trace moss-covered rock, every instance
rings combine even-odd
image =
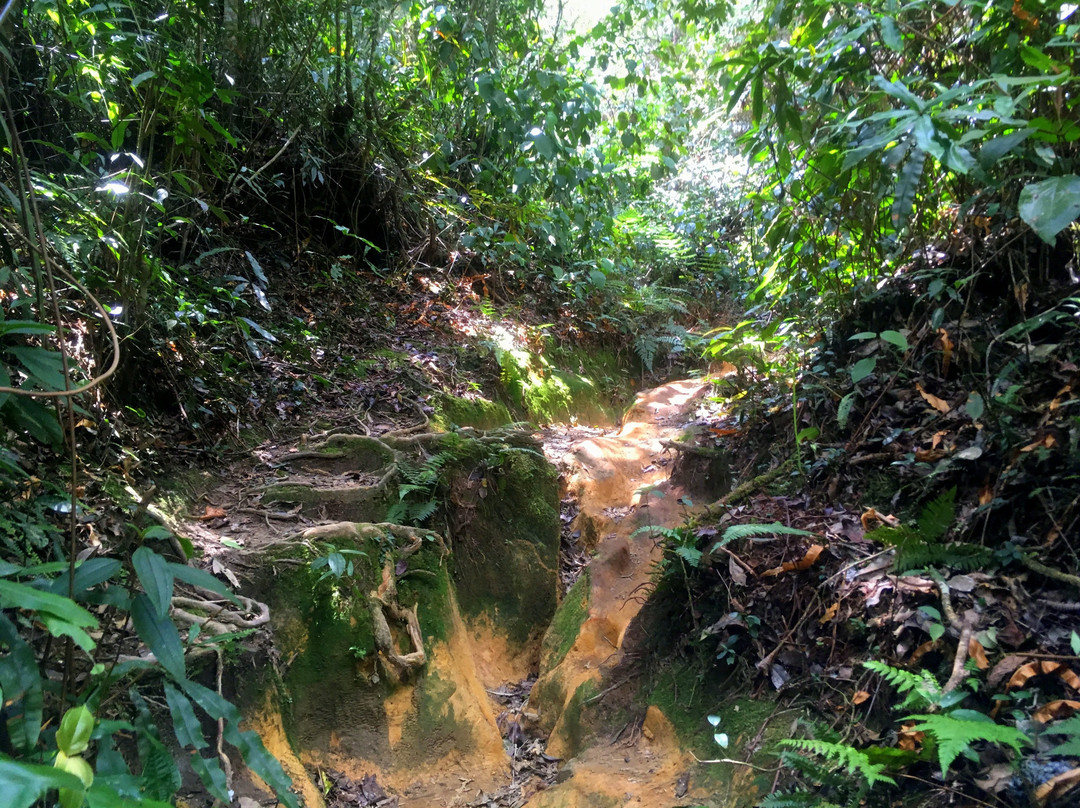
[[[573,645],[583,624],[587,618],[589,606],[590,577],[587,567],[563,598],[544,635],[541,647],[540,664],[540,671],[548,671],[560,664]]]

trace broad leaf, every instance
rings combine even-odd
[[[132,557],[132,564],[146,594],[159,617],[166,617],[170,608],[173,592],[173,576],[168,564],[162,556],[143,545],[135,551]]]
[[[132,621],[139,636],[169,674],[179,681],[185,679],[185,666],[183,649],[176,627],[168,617],[160,616],[150,599],[144,594],[139,594],[132,603],[131,612]]]
[[[168,562],[168,567],[174,578],[187,584],[204,589],[228,599],[235,604],[240,604],[239,599],[229,590],[227,586],[211,574],[199,568],[173,562]]]
[[[59,750],[69,757],[80,754],[87,749],[92,735],[95,723],[95,717],[85,704],[67,710],[62,720],[56,736],[56,740]]]
[[[225,774],[217,757],[205,758],[200,754],[200,750],[209,747],[190,700],[174,687],[166,682],[165,687],[166,699],[173,722],[177,740],[188,753],[188,760],[210,793],[225,803],[229,803],[228,788]]]
[[[0,804],[7,808],[29,808],[50,790],[59,788],[80,789],[84,786],[82,781],[74,775],[49,766],[16,762],[0,754]]]
[[[1019,198],[1019,215],[1047,244],[1054,244],[1057,235],[1080,216],[1080,177],[1074,174],[1049,179],[1024,186]]]

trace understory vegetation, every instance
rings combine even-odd
[[[1071,806],[1080,790],[1080,620],[1080,78],[1080,12],[1073,3],[1024,1],[627,0],[585,26],[572,6],[527,0],[143,3],[11,0],[0,15],[0,804],[103,808],[169,805],[181,787],[178,750],[215,800],[230,803],[231,749],[291,807],[288,777],[221,691],[221,667],[266,616],[202,565],[193,545],[162,525],[169,495],[157,484],[189,468],[219,468],[266,436],[418,419],[449,431],[519,420],[541,422],[617,410],[637,388],[693,372],[714,378],[716,413],[679,462],[723,457],[734,490],[700,494],[712,506],[666,534],[651,607],[669,620],[668,653],[694,664],[704,685],[762,687],[817,712],[777,753],[761,806],[912,805]],[[425,525],[446,489],[438,455],[401,472],[390,522]],[[213,596],[216,612],[193,610],[192,600]]]

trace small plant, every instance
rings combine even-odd
[[[987,548],[967,542],[942,542],[954,522],[955,513],[955,487],[941,495],[926,506],[921,513],[915,526],[881,526],[867,533],[866,538],[897,548],[895,566],[901,573],[932,566],[941,565],[963,570],[971,570],[981,568],[993,560],[993,552]]]

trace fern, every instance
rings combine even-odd
[[[807,791],[796,791],[787,794],[776,792],[767,796],[758,804],[760,808],[841,808],[834,803],[825,800],[818,795]]]
[[[1066,740],[1050,750],[1049,754],[1056,755],[1080,756],[1080,716],[1074,716],[1066,720],[1054,724],[1047,728],[1046,735],[1063,735],[1068,736]]]
[[[863,663],[864,667],[879,674],[900,693],[907,695],[895,709],[926,708],[938,704],[942,696],[941,688],[935,677],[927,671],[913,672],[893,667],[877,661],[868,661]]]
[[[836,768],[842,768],[851,774],[857,774],[870,786],[879,783],[895,785],[895,781],[887,775],[883,774],[884,765],[872,763],[866,754],[849,745],[809,739],[786,739],[779,742],[783,745],[789,746],[824,757]]]
[[[956,710],[947,715],[937,714],[917,714],[904,717],[903,721],[915,721],[912,731],[926,733],[932,737],[937,747],[939,763],[944,778],[958,755],[969,752],[972,744],[981,741],[1006,745],[1013,749],[1018,755],[1022,753],[1021,746],[1032,744],[1027,735],[1015,728],[997,724],[993,720],[979,712],[970,710]]]
[[[637,334],[634,339],[634,349],[647,371],[652,372],[657,349],[659,343],[656,335],[650,332],[642,331]]]
[[[802,536],[814,536],[812,532],[788,526],[776,522],[761,524],[755,523],[749,524],[733,525],[727,528],[722,535],[720,540],[710,549],[710,553],[724,546],[730,542],[741,539],[775,534]]]
[[[865,538],[896,548],[895,568],[901,573],[916,569],[935,566],[945,566],[965,571],[980,569],[990,563],[994,557],[992,551],[980,545],[964,542],[941,542],[953,522],[955,513],[955,487],[943,494],[926,506],[922,511],[915,527],[903,526],[881,526],[867,533]]]

